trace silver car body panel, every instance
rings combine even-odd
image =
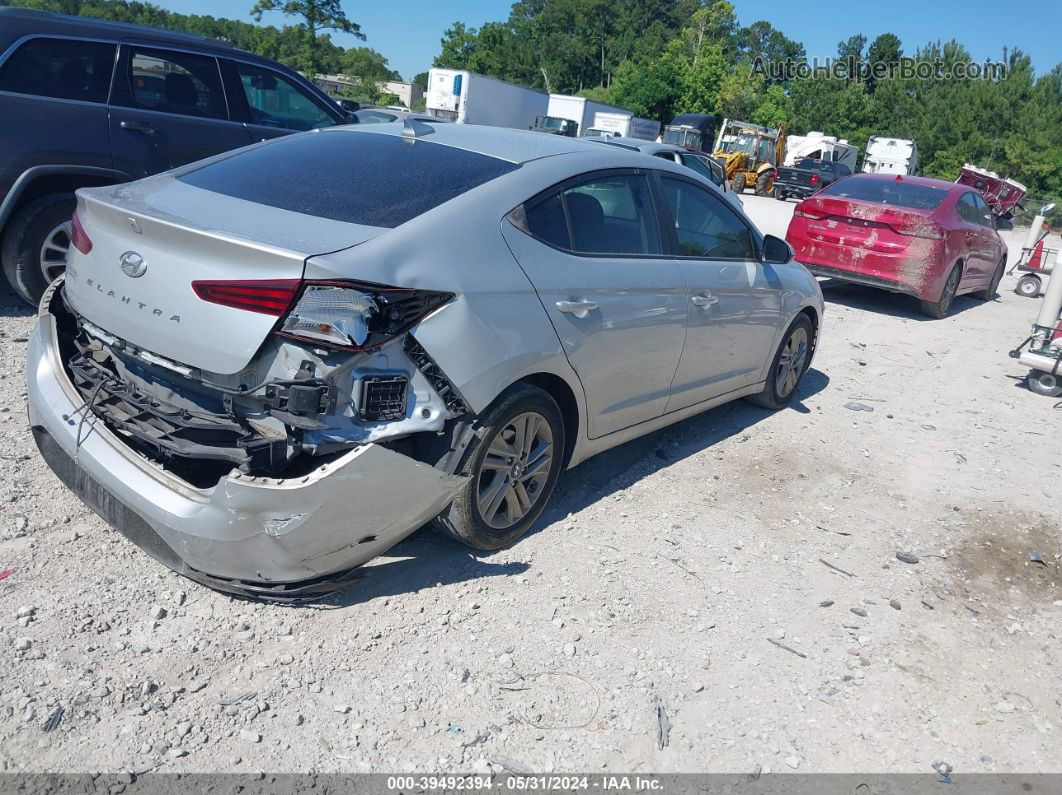
[[[253,581],[286,582],[303,580],[363,564],[385,551],[441,511],[465,481],[374,444],[358,445],[340,458],[300,477],[288,479],[241,476],[236,470],[209,489],[196,489],[132,451],[120,438],[91,416],[81,424],[78,410],[83,401],[64,372],[57,355],[54,318],[43,311],[29,339],[28,393],[30,425],[43,427],[52,438],[105,493],[136,512],[191,568],[214,576]]]
[[[808,310],[821,320],[822,297],[815,279],[799,264],[693,262],[676,256],[624,261],[653,269],[625,284],[614,258],[576,256],[551,248],[514,226],[506,216],[534,195],[570,178],[606,169],[629,168],[669,172],[717,189],[685,166],[643,153],[581,140],[466,125],[437,125],[427,140],[521,163],[519,167],[390,230],[326,220],[244,201],[179,183],[175,178],[192,166],[122,187],[80,190],[79,209],[94,244],[90,258],[74,253],[67,299],[82,319],[161,358],[229,382],[287,377],[302,354],[326,371],[335,355],[270,336],[277,318],[201,302],[190,289],[191,279],[344,279],[454,294],[409,331],[443,372],[473,416],[482,413],[507,387],[530,377],[564,383],[578,417],[567,465],[722,403],[761,391],[772,354],[797,312]],[[364,563],[443,510],[464,482],[376,442],[436,430],[454,414],[397,343],[360,356],[347,374],[348,386],[369,372],[408,372],[412,397],[406,418],[369,427],[357,422],[346,405],[308,438],[311,446],[345,443],[350,450],[297,478],[250,477],[234,469],[210,488],[196,488],[131,448],[95,418],[71,422],[85,402],[60,363],[55,319],[47,308],[55,287],[46,296],[29,348],[28,380],[31,423],[47,432],[90,480],[141,516],[191,567],[219,576],[271,582],[296,581]],[[139,316],[96,271],[110,269],[128,293],[151,283],[150,311]],[[558,300],[587,298],[592,292],[607,311],[578,316],[551,310]],[[331,129],[314,135],[402,135],[400,124]],[[149,265],[142,279],[123,276],[118,260],[127,249],[139,252]],[[718,291],[722,300],[709,312],[690,305],[691,290]],[[181,333],[174,334],[169,301],[179,308]]]

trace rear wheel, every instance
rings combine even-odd
[[[782,201],[786,201],[788,197],[786,193],[779,187],[775,185],[774,192],[774,196],[777,200]]]
[[[769,169],[762,172],[757,176],[755,188],[756,195],[763,196],[767,196],[771,194],[774,188],[773,172]]]
[[[71,217],[76,205],[76,199],[71,194],[49,194],[29,203],[14,215],[8,225],[0,250],[5,276],[17,294],[24,300],[34,305],[38,303],[49,284],[64,272],[71,243]]]
[[[976,292],[972,294],[974,298],[983,301],[988,301],[994,299],[998,287],[1004,274],[1005,266],[1005,259],[1001,259],[996,269],[993,274],[992,280],[987,288]]]
[[[802,313],[795,319],[786,332],[774,357],[762,392],[747,398],[753,403],[774,410],[782,409],[791,402],[802,379],[810,363],[811,348],[813,343],[813,330],[811,322],[807,315]]]
[[[946,317],[950,310],[953,302],[961,279],[962,269],[961,264],[956,264],[948,276],[939,298],[935,301],[922,300],[921,305],[923,313],[935,319],[942,319]]]
[[[1039,371],[1030,371],[1026,379],[1026,382],[1030,390],[1037,394],[1052,397],[1057,397],[1062,395],[1062,380],[1057,376],[1050,373]]]
[[[542,390],[529,385],[519,385],[505,392],[477,423],[476,441],[468,446],[457,473],[469,479],[445,513],[436,519],[435,526],[440,532],[480,550],[496,550],[512,544],[527,532],[543,511],[555,487],[563,462],[565,430],[561,412],[552,397]]]
[[[1024,275],[1019,280],[1015,288],[1015,293],[1024,297],[1037,297],[1041,289],[1041,281],[1036,275]]]
[[[746,186],[746,178],[744,172],[739,172],[732,178],[731,185],[732,191],[739,194],[743,193]]]

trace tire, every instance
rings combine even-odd
[[[774,188],[774,183],[773,176],[770,170],[766,170],[758,174],[755,185],[755,194],[761,196],[769,196],[772,192]]]
[[[801,313],[788,328],[773,358],[766,382],[762,392],[747,398],[752,403],[773,410],[785,408],[792,400],[804,375],[809,367],[814,343],[814,334],[811,322],[807,315]]]
[[[746,186],[746,178],[744,172],[738,172],[733,178],[731,182],[731,187],[732,191],[738,194],[742,194]]]
[[[565,447],[565,429],[562,415],[551,395],[536,387],[520,383],[502,394],[476,423],[473,440],[463,455],[455,474],[470,478],[448,509],[433,522],[436,530],[476,549],[490,551],[509,546],[523,536],[540,516],[553,492],[562,467]],[[518,452],[516,448],[522,422],[526,419],[537,423],[531,443]],[[536,477],[520,464],[532,464],[544,455],[548,456],[543,464],[535,468],[540,474]],[[512,487],[514,472],[523,492]]]
[[[1057,397],[1062,396],[1062,378],[1047,372],[1033,370],[1027,375],[1026,380],[1027,385],[1030,390],[1037,394],[1049,397]]]
[[[1038,297],[1041,289],[1041,280],[1036,275],[1024,275],[1019,280],[1015,288],[1014,292],[1023,297]]]
[[[1004,274],[1005,268],[1005,257],[999,263],[993,275],[991,283],[986,289],[978,291],[971,295],[976,299],[982,301],[989,301],[993,299]]]
[[[774,196],[777,200],[782,201],[786,201],[788,197],[786,193],[779,187],[775,185],[774,192]]]
[[[36,307],[48,285],[65,269],[66,255],[70,245],[70,220],[77,203],[73,194],[50,194],[32,201],[15,213],[9,222],[0,249],[4,273],[13,290],[24,300]],[[46,267],[51,277],[45,276]]]
[[[942,319],[946,317],[952,306],[961,279],[962,271],[962,264],[956,264],[951,271],[942,289],[940,297],[935,301],[922,300],[921,305],[922,312],[933,319]]]

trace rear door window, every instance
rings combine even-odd
[[[738,216],[704,188],[685,181],[664,176],[662,180],[664,192],[671,212],[679,249],[678,253],[683,256],[717,259],[755,259],[755,247],[750,229]]]
[[[642,175],[627,174],[595,177],[561,191],[571,230],[573,250],[581,253],[596,254],[653,255],[662,253],[658,222],[653,208],[647,178]]]
[[[395,227],[487,182],[517,169],[518,165],[505,160],[424,140],[410,142],[400,136],[362,132],[355,128],[286,136],[200,167],[180,176],[180,181],[213,192],[303,214],[368,226]]]
[[[129,56],[126,76],[129,87],[129,105],[135,108],[174,114],[227,120],[228,114],[216,59],[208,56],[174,51],[132,47]]]
[[[6,61],[0,69],[0,91],[95,103],[107,103],[115,57],[116,44],[90,41],[43,38],[35,38],[25,42]]]
[[[337,125],[339,120],[327,111],[306,89],[287,77],[269,69],[237,61],[235,65],[244,90],[252,124],[289,130],[304,131]]]

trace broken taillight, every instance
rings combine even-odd
[[[90,253],[92,249],[92,242],[81,223],[76,209],[71,217],[71,245],[82,254],[86,255]]]
[[[351,351],[369,350],[382,345],[408,330],[436,309],[453,299],[453,293],[392,287],[347,281],[309,281],[304,284],[297,300],[285,316],[277,331],[281,335]]]

